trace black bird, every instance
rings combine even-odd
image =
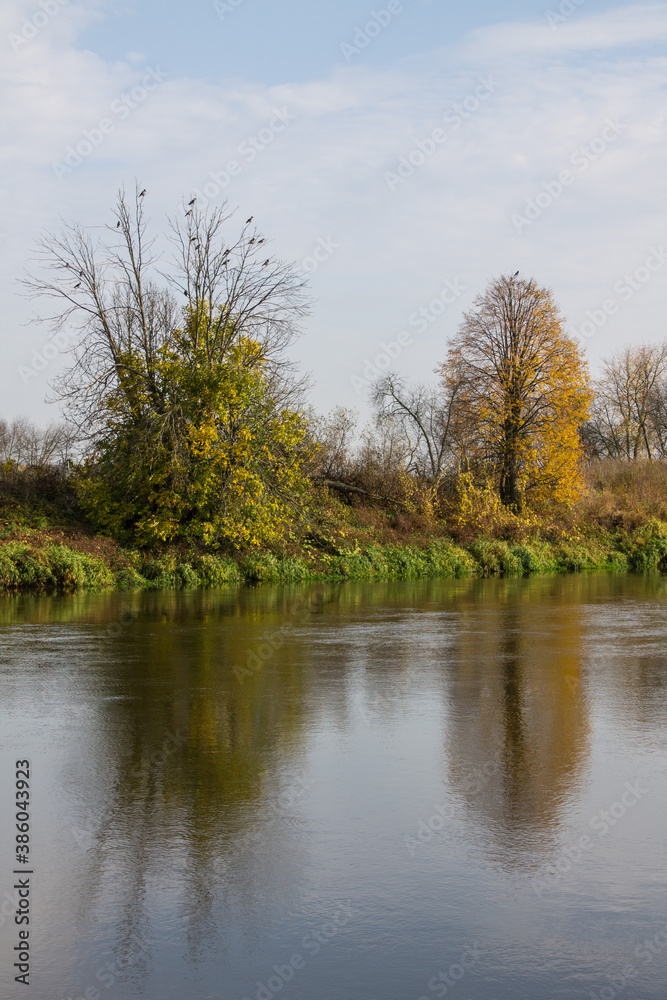
[[[121,224],[120,219],[117,223],[117,224],[116,228],[120,228]]]
[[[140,192],[139,197],[142,197],[146,195],[146,189],[144,189]]]
[[[191,215],[192,213],[192,209],[191,209],[185,213],[186,217]]]
[[[79,272],[79,276],[82,277],[84,276],[84,272],[82,270]]]
[[[70,267],[69,263],[65,263],[64,267],[68,268]]]
[[[265,238],[261,238],[258,242],[258,246],[259,245],[265,242]]]
[[[184,290],[183,293],[185,297],[189,298],[189,294],[188,292]]]
[[[264,261],[262,266],[264,267],[269,265],[270,261],[270,259],[268,259]]]
[[[520,272],[520,271],[517,270],[513,276],[514,277],[515,277],[519,276]]]
[[[75,288],[76,289],[80,287],[81,283],[80,281],[79,283],[78,283],[74,286]]]
[[[249,242],[249,244],[254,244],[255,242],[255,238],[251,238]]]
[[[246,220],[246,224],[248,224],[252,222],[253,220],[253,215]]]
[[[196,201],[196,195],[188,204],[189,206],[193,206]]]

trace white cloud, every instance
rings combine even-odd
[[[446,278],[460,280],[468,291],[415,341],[398,362],[407,373],[427,378],[444,351],[445,337],[456,328],[462,308],[494,273],[518,268],[551,286],[575,326],[627,270],[638,266],[661,233],[662,185],[659,154],[664,144],[664,58],[619,47],[661,37],[659,9],[651,4],[584,18],[583,11],[555,30],[532,24],[503,25],[472,33],[458,49],[436,51],[385,70],[340,67],[327,79],[268,88],[236,81],[218,86],[195,79],[169,77],[122,117],[111,110],[115,101],[141,83],[147,64],[136,56],[114,66],[74,46],[71,24],[58,35],[47,26],[28,46],[7,56],[3,69],[0,230],[8,235],[0,244],[3,327],[2,413],[41,412],[49,371],[22,387],[16,370],[44,340],[44,330],[21,327],[30,312],[13,287],[35,235],[44,227],[56,228],[59,215],[96,225],[105,220],[118,185],[139,179],[149,188],[149,208],[156,222],[179,208],[182,194],[206,184],[234,158],[243,166],[224,193],[243,213],[254,214],[278,253],[300,261],[328,236],[341,245],[312,276],[318,303],[295,353],[315,375],[317,402],[359,404],[350,380],[385,340],[393,340],[415,310],[435,297]],[[661,336],[664,269],[631,298],[590,342],[593,357],[626,338]],[[625,129],[534,222],[518,235],[510,220],[567,166],[574,151],[599,137],[608,118],[621,120]],[[50,165],[107,116],[115,127],[73,172],[58,182]],[[447,130],[447,140],[392,193],[384,177],[439,126]],[[249,136],[260,136],[277,108],[295,116],[250,162],[238,149]],[[442,119],[458,105],[473,109],[475,88],[491,73],[498,87],[456,127]]]
[[[518,53],[530,54],[589,52],[649,42],[656,43],[667,38],[667,14],[664,4],[636,4],[586,16],[584,9],[580,9],[568,17],[548,20],[547,13],[539,21],[520,24],[506,23],[478,29],[469,35],[466,49],[469,54],[484,57],[500,58]],[[553,2],[551,13],[558,15],[559,3]]]

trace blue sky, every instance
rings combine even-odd
[[[80,42],[108,60],[123,60],[132,49],[144,53],[148,61],[164,62],[172,72],[217,82],[231,77],[271,86],[286,82],[302,83],[329,75],[345,58],[340,46],[353,40],[355,28],[365,26],[372,11],[387,8],[383,1],[374,4],[364,0],[219,0],[217,8],[211,0],[198,0],[191,4],[170,0],[117,0],[113,15],[107,13],[82,34]],[[431,52],[435,47],[455,45],[466,33],[485,25],[523,20],[544,24],[546,10],[558,11],[558,6],[526,0],[508,0],[504,3],[491,2],[459,3],[442,0],[401,0],[402,13],[354,61],[373,67],[389,66],[402,57]],[[612,6],[604,0],[586,0],[578,9],[589,13]]]
[[[664,3],[612,4],[599,0],[458,4],[435,0],[396,0],[364,1],[219,0],[219,4],[125,0],[5,0],[0,13],[0,157],[1,417],[28,414],[42,422],[57,417],[57,407],[44,404],[51,380],[65,360],[48,341],[48,330],[30,323],[31,308],[16,286],[39,232],[58,228],[61,218],[95,226],[107,221],[117,189],[138,180],[148,188],[147,209],[157,232],[186,196],[215,208],[227,198],[241,220],[252,214],[278,256],[295,261],[309,277],[315,305],[292,352],[304,370],[312,373],[314,404],[324,411],[339,403],[367,412],[368,381],[388,364],[413,379],[431,379],[463,312],[494,275],[518,269],[552,289],[573,334],[579,334],[593,366],[624,343],[664,338],[667,265],[664,240],[665,94],[667,11]]]

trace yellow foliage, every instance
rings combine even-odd
[[[178,338],[178,347],[163,351],[152,375],[170,401],[169,412],[157,414],[136,394],[142,418],[126,411],[126,395],[110,402],[107,435],[102,452],[79,485],[83,503],[96,525],[120,537],[130,534],[134,541],[142,545],[186,539],[239,550],[276,544],[309,504],[310,486],[301,468],[306,458],[306,426],[299,414],[277,407],[264,380],[258,345],[242,337],[223,361],[211,364],[201,350],[193,347],[184,335]]]
[[[467,315],[449,350],[447,361],[439,368],[455,406],[455,422],[461,465],[494,476],[495,487],[505,505],[520,508],[526,503],[538,507],[548,503],[573,504],[582,490],[580,428],[586,419],[592,398],[586,361],[574,341],[564,334],[561,318],[549,292],[530,282],[502,277],[475,301],[475,309]]]

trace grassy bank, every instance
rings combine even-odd
[[[331,553],[305,553],[301,555],[255,554],[234,560],[221,555],[176,552],[142,553],[115,547],[104,540],[98,552],[93,551],[96,539],[87,539],[87,552],[74,541],[14,540],[0,543],[0,592],[69,593],[81,590],[182,589],[239,585],[302,583],[319,580],[381,581],[474,576],[520,576],[581,572],[667,572],[667,523],[655,521],[622,538],[610,536],[606,539],[551,542],[514,543],[498,539],[479,539],[466,546],[442,539],[426,545],[371,545],[346,549]]]
[[[185,589],[230,585],[291,584],[322,580],[380,581],[470,577],[513,577],[580,572],[667,573],[667,468],[662,464],[647,466],[608,463],[589,470],[586,493],[577,507],[520,517],[503,510],[483,492],[474,495],[466,516],[433,517],[375,505],[346,505],[331,497],[319,537],[295,539],[284,551],[245,553],[234,557],[182,547],[163,548],[159,551],[137,551],[93,532],[80,515],[66,485],[33,483],[30,492],[0,494],[0,593],[69,593],[94,590]]]

